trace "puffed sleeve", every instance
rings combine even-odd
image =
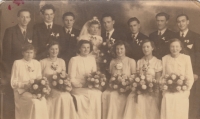
[[[62,58],[61,61],[61,66],[63,71],[66,71],[66,65],[64,60]]]
[[[18,81],[19,76],[18,78],[19,74],[18,63],[19,62],[15,61],[12,67],[11,78],[11,84],[12,88],[17,88],[22,87],[20,83]]]
[[[93,67],[92,68],[92,72],[98,71],[97,70],[97,66],[95,58],[92,57]]]
[[[189,56],[187,56],[186,59],[186,69],[185,73],[186,77],[189,81],[189,88],[190,90],[194,82],[194,79],[192,67],[191,60]]]
[[[161,60],[158,59],[156,62],[155,67],[155,72],[159,72],[162,71],[162,64]]]
[[[131,74],[135,74],[136,72],[136,63],[134,59],[132,59],[130,60],[131,70]]]

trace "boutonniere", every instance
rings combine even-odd
[[[189,43],[190,40],[188,39],[186,40],[184,40],[184,42]]]
[[[161,39],[165,41],[165,37],[161,37],[163,38]]]
[[[52,31],[51,36],[56,37],[56,38],[60,36],[59,33],[55,33],[53,32]]]
[[[56,37],[59,37],[60,36],[58,32],[56,35]]]
[[[55,32],[54,34],[52,31],[51,36],[55,36]]]
[[[186,46],[191,49],[192,49],[193,45],[194,44],[191,44]]]
[[[111,38],[110,40],[113,45],[115,43],[115,39]]]
[[[27,65],[27,70],[30,72],[34,72],[34,71],[31,66]]]
[[[51,68],[52,70],[56,71],[58,66],[57,64],[52,63]]]
[[[121,63],[117,63],[115,66],[115,67],[117,70],[121,70],[123,68],[123,64]]]
[[[75,35],[76,34],[71,34],[71,37],[74,37]]]
[[[29,41],[27,42],[32,43],[32,40],[30,39],[27,40]]]

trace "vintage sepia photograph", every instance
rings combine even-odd
[[[200,119],[200,11],[200,2],[196,1],[168,1],[160,0],[156,1],[124,0],[54,0],[50,1],[42,0],[12,0],[8,1],[0,0],[0,119]]]

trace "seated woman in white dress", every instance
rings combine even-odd
[[[134,100],[136,99],[135,96],[136,96],[135,92],[131,92],[128,97],[127,100],[124,116],[124,118],[122,119],[158,119],[160,118],[159,109],[159,93],[151,95],[146,94],[142,95],[138,95],[138,101]],[[161,60],[157,59],[152,53],[155,47],[154,43],[152,41],[146,40],[141,44],[144,55],[144,57],[137,62],[137,72],[140,74],[142,74],[149,78],[149,80],[151,80],[155,79],[158,81],[159,81],[161,74],[162,69],[162,65]]]
[[[98,17],[93,17],[93,19],[86,22],[83,27],[80,33],[78,41],[79,39],[79,41],[82,40],[87,40],[91,42],[93,46],[93,50],[92,54],[96,55],[97,53],[98,55],[98,49],[99,45],[101,45],[103,41],[101,35],[101,25],[98,19],[96,18]]]
[[[32,81],[32,80],[36,79],[41,78],[41,66],[39,62],[37,60],[33,59],[35,52],[35,48],[30,44],[23,46],[23,52],[22,50],[23,58],[19,60],[17,60],[15,61],[12,68],[11,81],[11,85],[14,91],[15,107],[15,118],[18,119],[49,119],[48,116],[48,112],[47,107],[46,100],[44,97],[40,99],[35,99],[31,93],[27,92],[27,86],[29,86]]]
[[[77,101],[78,113],[79,119],[101,119],[101,96],[102,92],[98,90],[94,89],[91,89],[87,88],[85,84],[86,82],[85,76],[92,72],[95,72],[97,69],[96,62],[93,56],[89,55],[89,54],[92,50],[92,43],[86,40],[82,40],[78,42],[78,51],[77,51],[79,55],[71,58],[69,64],[68,72],[70,76],[73,88],[72,91],[72,93],[75,97]]]
[[[167,74],[169,75],[172,73],[185,76],[189,81],[189,88],[185,91],[176,92],[172,93],[168,92],[163,92],[163,95],[161,107],[161,119],[188,119],[189,103],[189,98],[191,86],[193,85],[194,80],[192,68],[191,63],[190,56],[180,53],[183,47],[181,41],[178,39],[172,39],[170,42],[170,52],[172,53],[165,56],[162,58],[163,72],[163,76]]]
[[[103,105],[102,110],[103,112],[102,119],[121,119],[123,118],[126,102],[127,96],[129,95],[125,94],[119,94],[118,91],[114,90],[111,90],[108,86],[107,89],[103,92],[102,97],[102,101]],[[110,71],[111,75],[118,74],[126,74],[124,75],[129,76],[132,74],[136,73],[136,64],[135,60],[130,58],[126,56],[127,48],[127,47],[126,43],[122,41],[118,41],[114,46],[113,49],[116,56],[116,58],[111,60],[110,65]],[[118,68],[115,66],[119,64],[122,65],[122,68]]]
[[[76,111],[73,103],[73,99],[70,93],[68,92],[61,92],[54,89],[51,90],[51,95],[49,96],[47,100],[49,115],[49,119],[76,119]],[[60,48],[58,43],[55,40],[48,45],[48,49],[49,57],[44,59],[40,61],[42,69],[42,75],[48,78],[49,80],[49,77],[52,77],[52,75],[58,73],[62,71],[66,71],[65,61],[62,59],[57,57],[59,53]],[[53,67],[55,68],[52,68]]]

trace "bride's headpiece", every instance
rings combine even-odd
[[[89,22],[90,24],[94,22],[96,22],[100,25],[101,25],[100,22],[96,16],[94,16],[93,19],[92,18]]]

